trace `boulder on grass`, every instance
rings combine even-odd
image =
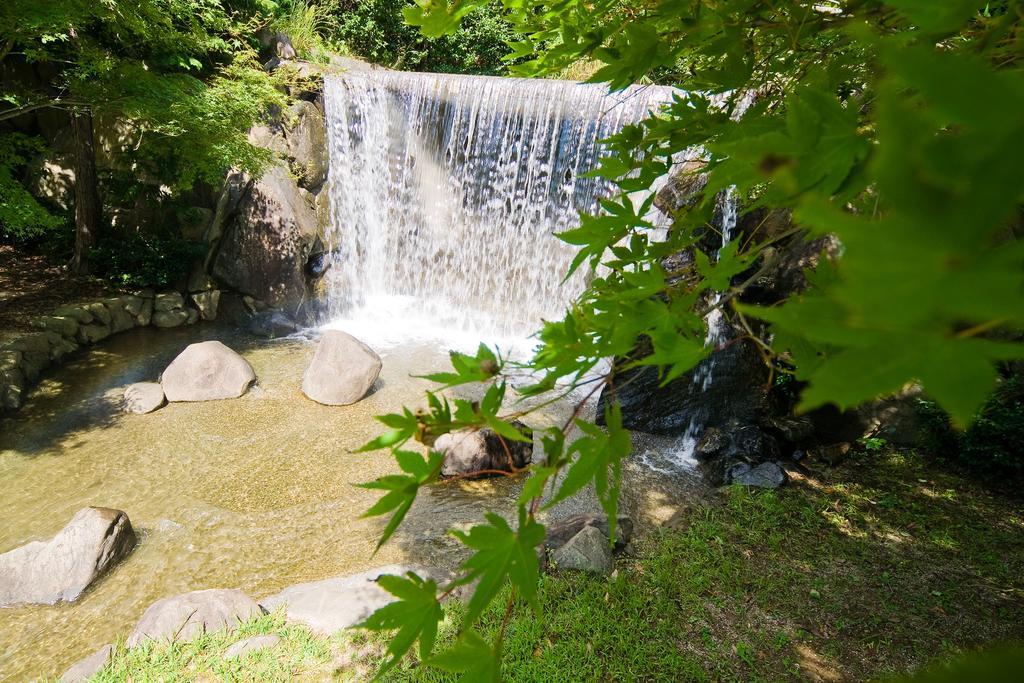
[[[167,400],[173,402],[203,401],[236,398],[242,396],[257,378],[250,364],[237,353],[218,341],[212,340],[189,345],[164,371],[161,381]]]
[[[380,608],[398,599],[378,585],[376,580],[382,575],[403,575],[409,571],[413,571],[422,578],[430,578],[440,582],[447,579],[448,575],[440,570],[417,568],[400,565],[389,565],[353,575],[293,585],[274,595],[260,601],[260,606],[269,612],[284,606],[288,622],[302,624],[318,634],[327,636],[360,623]]]
[[[546,523],[545,547],[550,550],[554,550],[563,546],[584,528],[590,526],[596,527],[607,538],[610,532],[607,515],[602,514],[579,514]],[[617,516],[615,550],[622,550],[629,542],[633,533],[633,522],[629,516]]]
[[[382,361],[374,351],[354,337],[338,330],[332,330],[325,333],[319,342],[313,358],[303,377],[302,390],[309,399],[328,405],[348,405],[356,402],[365,396],[376,380],[382,367]]]
[[[787,476],[784,470],[775,462],[763,462],[754,467],[746,463],[740,463],[732,466],[726,473],[725,484],[738,484],[750,487],[773,489],[783,485],[787,480]]]
[[[0,607],[22,603],[53,604],[62,601],[71,602],[77,600],[85,589],[126,556],[136,544],[136,536],[127,515],[121,511],[107,508],[90,507],[80,510],[58,534],[47,542],[36,541],[0,555]]]
[[[445,458],[440,472],[444,476],[469,476],[473,478],[481,477],[496,476],[495,471],[510,472],[524,467],[532,461],[533,442],[516,441],[501,437],[489,427],[477,430],[461,430],[442,435],[435,442],[434,449],[444,454]],[[517,421],[512,421],[513,426],[529,438],[532,433],[529,427]]]
[[[580,531],[561,547],[551,553],[551,560],[557,570],[572,570],[600,574],[609,574],[612,568],[612,550],[607,537],[596,526],[584,526]]]
[[[142,382],[129,385],[124,392],[124,408],[126,412],[140,414],[150,413],[163,406],[166,402],[162,385],[155,382]]]
[[[270,634],[271,635],[260,635],[247,638],[239,641],[228,647],[223,656],[224,659],[233,659],[242,657],[250,653],[277,646],[281,640],[279,636]]]
[[[239,589],[208,589],[195,591],[157,601],[148,607],[127,640],[128,647],[133,647],[147,640],[161,641],[188,642],[204,634],[221,630],[236,631],[239,625],[263,614],[258,604]]]

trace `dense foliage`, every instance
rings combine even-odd
[[[399,69],[451,73],[488,74],[507,73],[508,65],[502,58],[508,53],[507,43],[518,38],[502,15],[500,3],[485,4],[449,35],[428,38],[404,21],[403,10],[413,5],[407,0],[340,0],[335,9],[338,27],[337,38],[354,53],[373,62]]]
[[[530,369],[540,380],[519,393],[530,396],[578,390],[592,397],[611,377],[591,375],[610,356],[661,368],[666,380],[679,376],[707,356],[705,316],[712,305],[724,308],[760,347],[775,370],[793,373],[802,386],[801,410],[831,403],[847,408],[916,382],[960,425],[967,425],[994,387],[998,364],[1024,355],[1024,242],[1018,239],[1024,178],[1014,170],[1024,149],[1023,92],[1024,2],[965,0],[659,0],[653,2],[505,0],[506,17],[523,39],[511,45],[519,74],[551,75],[587,58],[603,63],[592,79],[620,88],[642,81],[678,78],[687,89],[668,110],[616,136],[600,174],[616,182],[621,192],[561,238],[581,248],[575,266],[596,269],[592,284],[562,320],[544,324]],[[503,625],[490,643],[474,632],[474,622],[507,581],[512,584],[505,622],[519,604],[535,606],[538,566],[535,549],[545,533],[535,514],[592,483],[610,519],[615,519],[621,468],[631,444],[614,401],[605,409],[606,430],[579,418],[543,433],[547,464],[534,468],[522,491],[516,525],[495,516],[457,536],[473,552],[453,585],[439,587],[412,576],[390,580],[386,587],[400,599],[365,625],[398,632],[391,644],[392,664],[417,642],[425,664],[462,673],[470,680],[499,678]],[[367,485],[386,492],[368,515],[391,515],[382,542],[394,533],[421,487],[438,479],[441,457],[429,449],[438,435],[454,429],[489,426],[507,439],[526,439],[509,421],[524,411],[505,410],[506,370],[520,370],[483,346],[475,357],[453,354],[453,372],[433,376],[443,388],[472,382],[487,388],[479,403],[428,393],[428,410],[382,416],[389,431],[365,447],[391,449],[402,471]],[[810,237],[834,235],[842,245],[835,259],[822,259],[805,293],[771,308],[740,303],[745,285],[771,264],[771,235],[731,242],[715,259],[696,253],[696,277],[669,279],[662,264],[666,256],[695,247],[705,235],[720,192],[732,189],[747,207],[792,210],[796,227]],[[653,241],[648,200],[637,206],[632,198],[674,167],[681,154],[700,149],[708,184],[694,202],[680,211],[667,241]],[[448,652],[432,656],[439,595],[476,581],[459,640]],[[420,0],[405,16],[431,37],[451,31],[484,0]],[[650,353],[636,357],[643,338],[650,339]]]
[[[283,104],[286,96],[279,90],[285,76],[266,72],[257,59],[255,32],[278,9],[274,3],[243,0],[150,0],[132,1],[57,0],[43,3],[29,0],[12,0],[0,6],[0,61],[4,76],[0,96],[0,185],[3,196],[0,225],[5,236],[18,239],[36,238],[50,229],[68,230],[71,222],[28,192],[22,184],[26,166],[49,145],[48,158],[72,159],[78,150],[67,127],[72,113],[87,112],[95,125],[94,143],[103,163],[99,191],[105,195],[112,191],[103,181],[112,174],[131,175],[133,187],[119,187],[125,194],[103,197],[108,208],[126,196],[143,194],[146,188],[159,188],[162,195],[173,196],[192,189],[199,181],[218,187],[228,167],[257,172],[269,158],[269,153],[249,144],[245,132],[273,104]],[[54,235],[55,242],[66,243],[62,235]],[[36,120],[49,122],[46,131]]]

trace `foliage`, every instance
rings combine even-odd
[[[507,51],[506,43],[518,38],[502,15],[499,2],[486,3],[450,35],[425,38],[417,29],[406,24],[403,19],[402,11],[411,6],[410,0],[339,0],[336,10],[339,40],[354,52],[371,61],[395,68],[420,71],[480,74],[505,74],[509,65],[502,59]]]
[[[326,2],[317,2],[313,0],[287,0],[279,3],[278,12],[271,25],[278,31],[287,35],[298,56],[314,62],[327,62],[331,48],[337,49],[332,40],[338,32],[338,20],[333,11],[333,5]]]
[[[0,234],[8,238],[25,239],[36,238],[61,225],[62,221],[36,200],[17,179],[17,174],[32,155],[40,153],[44,148],[40,140],[20,133],[0,134]]]
[[[551,75],[589,58],[603,63],[592,78],[620,89],[647,80],[684,79],[672,106],[609,140],[612,153],[597,172],[619,187],[598,216],[585,216],[561,238],[581,248],[572,269],[592,269],[591,285],[559,321],[545,322],[528,369],[537,383],[516,389],[522,398],[581,391],[589,397],[606,385],[611,399],[607,433],[578,418],[544,433],[547,462],[526,482],[508,543],[522,544],[536,526],[535,513],[548,501],[593,481],[609,514],[614,514],[620,464],[630,443],[614,416],[614,388],[599,370],[609,356],[659,368],[665,381],[681,376],[707,355],[705,317],[712,305],[724,307],[779,371],[792,372],[801,385],[800,410],[831,403],[848,408],[918,381],[960,427],[969,423],[996,383],[995,363],[1024,356],[1024,344],[1003,341],[1024,325],[1024,241],[1017,239],[1024,179],[1015,169],[1024,149],[1024,119],[1008,114],[1024,107],[1022,1],[933,0],[657,0],[653,2],[504,0],[505,17],[522,39],[511,44],[515,72],[529,76]],[[712,258],[698,249],[722,192],[733,192],[747,208],[792,210],[797,228],[810,237],[834,235],[842,248],[808,275],[808,291],[772,308],[743,303],[744,286],[773,263],[767,248],[779,235],[733,241]],[[500,433],[528,409],[502,414],[506,372],[520,369],[483,348],[474,358],[454,358],[455,373],[435,378],[446,386],[483,380],[487,397],[478,404],[428,393],[428,409],[381,418],[393,431],[367,446],[407,451],[412,440],[428,451],[438,435],[456,428],[490,426]],[[707,186],[677,215],[667,240],[656,241],[648,215],[653,199],[637,200],[686,153],[701,151]],[[486,0],[419,0],[404,16],[431,37],[449,33],[486,5]],[[522,578],[509,571],[513,587],[491,648],[498,659],[514,605],[525,595]],[[694,278],[668,278],[663,259],[685,249],[695,256]],[[405,487],[388,528],[391,533],[420,488],[437,478],[433,473]],[[473,544],[472,571],[499,565]],[[490,588],[476,603],[493,599]]]
[[[96,274],[119,286],[165,288],[174,286],[180,280],[187,276],[190,265],[205,252],[205,246],[174,237],[157,234],[137,233],[127,236],[118,236],[101,239],[94,250],[92,261]]]
[[[957,431],[950,425],[948,415],[931,401],[922,398],[920,408],[925,419],[930,439],[929,451],[951,462],[966,466],[972,473],[1001,477],[1010,476],[1017,480],[1024,476],[1024,450],[1020,447],[1024,442],[1024,379],[1018,374],[1003,379],[996,390],[965,431]]]

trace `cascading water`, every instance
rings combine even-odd
[[[543,318],[557,317],[586,283],[583,272],[561,282],[577,250],[552,235],[578,225],[578,212],[594,212],[612,187],[603,180],[585,177],[603,155],[600,140],[647,116],[654,108],[671,100],[673,89],[641,86],[610,95],[603,86],[557,81],[375,71],[328,78],[324,86],[330,150],[330,225],[326,244],[332,263],[326,275],[329,320],[362,321],[364,329],[396,327],[413,336],[426,330],[467,331],[478,338],[520,337],[535,331]]]
[[[705,318],[708,330],[705,340],[705,347],[714,349],[722,345],[727,339],[729,326],[719,306],[723,293],[715,291],[709,302],[711,309]],[[688,465],[695,462],[694,454],[698,440],[705,426],[708,417],[706,408],[703,406],[692,414],[680,441],[679,455],[683,463]],[[718,253],[729,243],[737,223],[737,204],[733,188],[729,188],[720,195],[720,215],[721,244]],[[718,359],[713,355],[695,369],[692,380],[701,390],[706,392],[712,384]]]

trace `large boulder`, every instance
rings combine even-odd
[[[379,375],[382,365],[381,359],[374,351],[354,337],[338,330],[332,330],[325,333],[319,342],[313,358],[303,377],[302,390],[306,396],[317,402],[328,405],[347,405],[359,401],[371,388]]]
[[[80,510],[58,534],[47,542],[36,541],[0,555],[0,607],[24,603],[51,604],[61,601],[71,602],[77,600],[85,589],[126,556],[136,544],[136,535],[126,514],[121,511],[107,508],[90,507]]]
[[[208,633],[221,630],[236,631],[239,625],[263,614],[258,604],[243,592],[235,589],[209,589],[195,591],[159,600],[148,607],[127,640],[128,647],[133,647],[147,640],[161,641],[188,642]]]
[[[299,100],[288,110],[295,123],[286,132],[288,156],[291,162],[291,168],[298,178],[301,186],[314,191],[322,186],[327,177],[328,163],[327,134],[324,116],[314,103],[304,100]]]
[[[239,204],[235,220],[229,224],[222,238],[211,272],[218,281],[232,289],[265,301],[273,307],[293,307],[301,301],[305,293],[304,267],[316,236],[316,217],[311,194],[298,187],[283,162],[272,167],[251,186]]]
[[[289,623],[299,623],[322,635],[330,635],[360,623],[380,608],[397,599],[378,585],[376,580],[382,575],[403,575],[412,570],[422,578],[431,578],[440,582],[448,578],[444,571],[396,565],[389,565],[353,575],[293,585],[276,594],[260,601],[260,606],[269,612],[283,607]]]
[[[190,345],[176,357],[163,373],[161,383],[167,400],[173,402],[202,401],[235,398],[242,396],[256,379],[253,369],[245,359],[219,341],[211,340]]]
[[[441,472],[442,476],[460,476],[472,478],[494,476],[499,472],[510,472],[523,468],[531,462],[533,453],[533,442],[517,441],[500,436],[489,427],[477,430],[460,430],[442,435],[435,442],[434,449],[444,454],[444,459]],[[514,420],[513,425],[527,436],[531,436],[531,430],[524,424]]]

